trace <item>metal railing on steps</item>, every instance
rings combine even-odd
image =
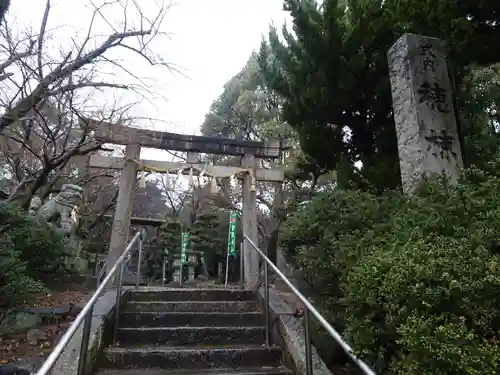
[[[353,350],[347,342],[342,337],[326,320],[308,300],[272,262],[262,250],[245,234],[243,234],[244,240],[248,242],[251,246],[260,256],[263,260],[264,270],[264,298],[265,312],[265,344],[270,346],[270,333],[269,288],[269,268],[289,287],[292,292],[304,305],[304,324],[306,375],[313,375],[312,356],[312,344],[310,332],[310,317],[311,313],[317,319],[320,324],[337,343],[365,375],[376,375],[376,373],[363,361],[354,354]],[[240,268],[240,279],[243,279],[243,267]]]
[[[117,290],[115,313],[115,322],[113,330],[113,346],[116,342],[116,333],[118,328],[120,312],[120,304],[123,287],[123,275],[133,247],[138,244],[138,257],[136,279],[136,288],[140,283],[140,267],[142,260],[144,231],[136,233],[123,252],[109,271],[105,273],[105,268],[101,269],[97,276],[97,289],[90,298],[35,375],[48,375],[83,322],[83,328],[78,365],[77,375],[85,375],[87,356],[89,345],[93,309],[99,297],[106,287],[113,282],[118,271],[118,278],[115,286]],[[312,360],[312,345],[310,333],[310,313],[314,316],[323,327],[362,371],[366,375],[376,375],[367,364],[357,357],[350,346],[343,340],[341,336],[297,289],[291,282],[272,262],[266,255],[247,235],[243,234],[244,238],[257,252],[264,261],[264,280],[265,318],[265,344],[270,346],[269,280],[269,267],[289,287],[292,292],[304,305],[304,321],[306,364],[306,375],[313,375]],[[244,257],[240,255],[240,288],[244,288],[244,278],[243,274],[244,262]],[[104,274],[107,276],[99,283]]]
[[[134,236],[116,262],[107,273],[101,283],[99,283],[104,272],[104,267],[99,273],[97,277],[98,288],[92,295],[76,318],[61,338],[50,354],[35,375],[44,375],[49,374],[65,349],[83,322],[83,327],[82,338],[78,363],[77,375],[83,375],[85,374],[91,329],[92,317],[94,306],[101,294],[108,285],[112,284],[118,270],[118,278],[115,286],[117,290],[115,313],[115,322],[113,332],[113,344],[116,344],[116,334],[119,321],[121,296],[123,288],[123,275],[133,247],[138,244],[139,261],[141,259],[144,233],[143,231],[139,231]],[[136,286],[138,286],[140,281],[139,262],[136,280]]]

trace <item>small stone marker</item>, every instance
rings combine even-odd
[[[47,334],[43,330],[35,328],[29,330],[26,334],[26,339],[29,344],[30,345],[35,346],[40,345],[40,343],[48,339],[48,338]]]
[[[452,184],[457,181],[463,166],[452,92],[445,55],[445,43],[439,39],[405,33],[390,49],[388,53],[389,72],[392,92],[394,116],[397,135],[403,190],[405,194],[412,194],[424,177],[428,177],[446,174]]]

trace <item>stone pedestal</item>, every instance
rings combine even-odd
[[[69,237],[69,245],[72,251],[70,256],[66,257],[65,261],[68,268],[73,270],[77,272],[78,274],[83,275],[87,273],[88,269],[88,260],[82,257],[82,241],[74,234]]]
[[[219,262],[218,265],[218,270],[217,274],[219,279],[224,279],[224,264],[221,262]]]
[[[388,56],[394,115],[398,144],[403,190],[407,194],[412,194],[424,178],[445,174],[451,183],[456,182],[463,166],[455,113],[454,98],[447,65],[444,42],[439,39],[410,34],[405,34],[389,49]]]
[[[197,264],[198,254],[195,252],[187,252],[188,280],[195,280],[195,268]],[[181,267],[182,267],[181,263],[180,254],[178,256],[174,257],[172,266],[173,270],[173,281],[180,282],[181,272]]]
[[[78,274],[79,275],[85,275],[88,271],[88,260],[80,257],[76,257],[67,257],[65,261],[65,263],[67,268],[72,270]]]

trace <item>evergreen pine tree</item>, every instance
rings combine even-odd
[[[166,276],[169,280],[172,269],[172,264],[173,258],[177,255],[179,258],[180,254],[180,249],[182,230],[182,222],[176,219],[172,218],[167,218],[166,222],[160,229],[160,237],[159,242],[161,251],[158,252],[157,258],[161,258],[160,262],[165,261],[167,265],[167,274]]]
[[[284,8],[291,16],[291,30],[284,26],[282,36],[276,28],[272,27],[268,37],[262,44],[259,57],[262,78],[271,91],[280,95],[283,100],[283,118],[298,134],[302,151],[310,162],[323,170],[336,169],[340,178],[350,180],[363,189],[374,188],[378,191],[399,186],[400,182],[397,144],[392,109],[392,98],[388,72],[387,51],[404,32],[439,38],[447,42],[449,57],[457,85],[461,86],[466,75],[475,64],[488,65],[500,61],[500,21],[500,2],[491,0],[470,1],[428,0],[284,0]],[[477,129],[463,127],[464,138]],[[359,172],[354,164],[360,160],[363,166]],[[459,92],[461,101],[467,99]]]
[[[219,230],[220,222],[216,214],[209,212],[198,215],[191,229],[192,250],[202,253],[205,259],[208,272],[210,276],[216,276],[217,274],[218,262],[222,259],[223,253],[223,242],[219,236]]]

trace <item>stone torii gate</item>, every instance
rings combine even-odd
[[[88,166],[92,168],[121,169],[120,185],[112,228],[109,253],[107,258],[108,264],[114,264],[126,245],[128,238],[137,172],[141,170],[163,171],[174,174],[180,173],[198,175],[203,171],[204,175],[210,177],[240,177],[243,181],[243,231],[254,243],[258,244],[257,223],[257,206],[255,186],[256,181],[282,182],[284,178],[284,170],[257,168],[257,158],[279,158],[286,146],[281,146],[279,141],[271,142],[241,141],[232,139],[187,135],[135,128],[114,124],[109,124],[90,120],[85,126],[94,130],[94,137],[107,143],[125,145],[125,157],[110,157],[96,154],[90,155]],[[258,286],[259,276],[259,255],[246,240],[243,249],[245,263],[244,271],[246,288],[254,288]],[[187,152],[187,162],[171,162],[140,159],[141,147]],[[238,156],[242,158],[240,167],[206,165],[199,163],[198,153]]]

